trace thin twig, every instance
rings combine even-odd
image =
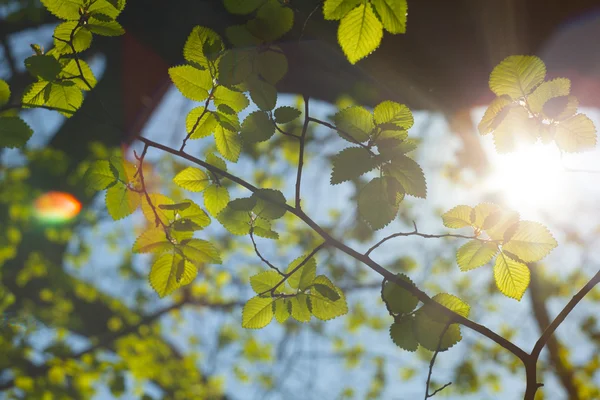
[[[250,229],[249,235],[253,244],[255,252],[260,259],[267,265],[272,269],[282,276],[285,276],[285,274],[265,258],[262,255],[258,249],[254,236],[254,227],[253,225]]]
[[[213,97],[215,89],[216,91],[216,86],[213,86],[204,104],[204,109],[199,117],[198,117],[193,126],[187,134],[182,143],[182,145],[179,150],[183,152],[186,146],[187,142],[198,126],[203,117],[207,114],[210,101]]]
[[[429,370],[427,379],[426,384],[425,400],[433,396],[445,388],[452,384],[452,382],[450,382],[435,391],[430,395],[429,390],[430,382],[435,361],[439,352],[440,352],[443,338],[453,320],[449,320],[446,324],[440,336],[436,350],[434,353],[429,365]]]
[[[344,137],[347,140],[355,144],[356,144],[365,149],[368,150],[371,155],[375,155],[369,146],[366,145],[353,138],[350,134],[340,129],[334,125],[329,123],[325,121],[323,121],[313,117],[310,117],[309,120],[316,123],[327,127],[340,133],[340,135]]]
[[[299,210],[301,209],[301,181],[304,159],[305,142],[308,126],[310,120],[309,113],[309,96],[303,95],[305,107],[304,114],[305,112],[305,118],[300,138],[299,139],[299,155],[297,173],[296,183],[295,188],[295,208]]]

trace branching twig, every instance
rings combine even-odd
[[[347,140],[367,150],[371,155],[375,155],[370,148],[370,147],[360,142],[355,139],[348,133],[329,123],[325,121],[320,120],[313,117],[309,117],[309,120],[316,123],[327,127],[340,133],[341,137],[342,136]]]
[[[251,227],[250,230],[249,235],[253,244],[255,252],[257,255],[263,262],[282,276],[286,275],[280,271],[282,270],[280,270],[266,259],[264,258],[258,249],[254,236],[254,227]]]
[[[210,101],[213,97],[215,89],[216,91],[216,86],[213,86],[206,100],[204,105],[204,109],[200,115],[195,122],[193,126],[187,134],[182,143],[182,146],[180,147],[180,151],[183,152],[186,146],[187,142],[198,126],[203,117],[207,114]]]
[[[436,394],[452,384],[452,381],[446,384],[440,388],[436,390],[431,394],[429,394],[429,389],[431,377],[436,358],[441,349],[442,342],[445,335],[449,327],[453,320],[449,320],[446,324],[440,336],[438,344],[436,350],[433,355],[429,365],[429,370],[427,379],[426,384],[425,400],[432,397]]]
[[[297,173],[296,183],[295,188],[295,208],[299,210],[301,209],[301,181],[304,159],[305,142],[308,126],[310,120],[309,113],[309,97],[305,95],[304,97],[305,111],[305,118],[300,138],[299,139],[299,155]]]

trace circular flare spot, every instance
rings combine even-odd
[[[48,223],[64,223],[69,221],[78,215],[81,210],[81,203],[71,194],[63,192],[51,191],[37,198],[34,205],[37,218],[42,221]]]

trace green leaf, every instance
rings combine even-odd
[[[248,197],[246,198],[238,198],[233,200],[229,203],[229,207],[236,211],[241,211],[250,212],[256,205],[256,199],[253,197]]]
[[[340,294],[333,288],[332,287],[322,283],[313,283],[310,287],[317,291],[320,295],[332,301],[336,301],[341,298]]]
[[[80,89],[88,91],[96,85],[97,81],[89,65],[84,60],[79,60],[79,67],[77,65],[77,61],[73,59],[64,60],[61,73],[59,74],[59,78],[67,79],[71,80]],[[82,74],[80,73],[79,69],[80,67]],[[83,79],[79,76],[83,75]]]
[[[165,254],[156,259],[152,267],[149,277],[150,284],[161,298],[167,296],[180,287],[191,283],[196,277],[198,270],[193,264],[183,259],[180,255],[176,254]]]
[[[195,26],[187,39],[183,51],[184,57],[188,62],[193,63],[205,68],[209,69],[209,64],[207,56],[204,51],[205,44],[216,44],[216,48],[220,51],[224,50],[224,46],[221,38],[214,30],[200,26]]]
[[[273,85],[280,81],[286,74],[288,70],[288,64],[287,57],[279,51],[277,51],[273,48],[266,51],[259,53],[256,59],[256,63],[255,67],[257,71],[263,79]]]
[[[227,86],[231,86],[239,84],[245,81],[253,71],[254,58],[256,57],[256,52],[251,50],[239,50],[235,49],[226,52],[220,59],[218,68],[219,74],[219,83]]]
[[[151,206],[148,202],[147,196],[141,196],[142,198],[141,205],[142,211],[146,219],[151,223],[156,225],[156,214],[163,224],[168,225],[174,218],[174,213],[171,211],[165,210],[159,207],[159,205],[171,205],[176,203],[168,197],[161,194],[156,193],[152,193],[147,195],[149,196],[151,202]]]
[[[249,101],[244,93],[234,91],[223,86],[216,87],[214,94],[214,102],[215,106],[226,105],[228,106],[237,113],[248,107]]]
[[[250,221],[251,219],[249,213],[245,211],[239,211],[228,205],[228,206],[223,209],[217,216],[218,221],[231,233],[235,235],[247,235],[250,230]]]
[[[109,21],[104,21],[91,17],[85,27],[86,29],[95,34],[102,36],[114,37],[124,35],[125,31],[122,26],[118,22],[113,20]]]
[[[267,2],[259,8],[255,18],[247,22],[246,26],[251,33],[258,38],[268,42],[274,41],[290,31],[293,25],[294,17],[293,11],[288,7],[284,6],[277,0],[267,0]]]
[[[308,303],[308,295],[301,293],[290,299],[291,314],[293,318],[300,322],[310,322],[311,314]]]
[[[510,240],[502,245],[502,250],[516,255],[521,260],[525,262],[535,262],[540,260],[552,251],[557,245],[556,241],[545,226],[536,222],[530,221],[520,221],[514,234]]]
[[[466,318],[469,316],[470,310],[470,306],[465,302],[456,296],[446,293],[439,293],[432,298],[432,300],[440,304],[454,312]],[[445,313],[443,313],[431,305],[425,304],[422,310],[424,312],[431,318],[437,321],[443,322],[445,323],[448,319]]]
[[[556,143],[560,149],[566,152],[578,152],[595,148],[597,142],[596,133],[596,129],[593,122],[586,116],[582,114],[577,114],[570,118],[560,122],[556,127],[556,134],[555,139]]]
[[[9,86],[5,81],[0,79],[0,107],[3,106],[8,103],[11,93]]]
[[[498,252],[498,246],[493,243],[485,242],[478,240],[471,240],[459,248],[457,252],[456,259],[459,267],[462,271],[466,271],[477,268],[488,263]]]
[[[533,89],[543,82],[546,75],[546,68],[542,60],[535,56],[526,56],[518,55],[516,56],[509,56],[494,68],[490,76],[489,85],[491,90],[498,96],[507,95],[516,100],[531,93]]]
[[[471,212],[472,217],[472,226],[478,229],[486,230],[491,228],[500,222],[503,214],[503,210],[497,205],[492,203],[480,203],[473,208]],[[487,219],[490,218],[496,221],[489,220]]]
[[[137,193],[127,189],[125,185],[121,184],[117,184],[107,189],[105,200],[107,209],[109,213],[114,220],[119,220],[128,216],[134,212],[140,205],[141,201],[140,195]]]
[[[84,0],[42,0],[43,5],[54,15],[59,18],[67,20],[78,20],[80,17],[79,13],[79,9],[84,7]]]
[[[192,263],[201,265],[206,263],[215,264],[221,264],[222,262],[218,251],[213,244],[207,241],[193,238],[184,240],[179,247],[187,259]]]
[[[485,230],[486,232],[491,239],[497,241],[505,240],[503,239],[508,229],[515,225],[519,220],[520,218],[518,213],[514,211],[510,210],[501,210],[501,215],[497,217],[497,222],[491,227]]]
[[[228,191],[225,187],[213,184],[204,189],[204,203],[206,208],[212,216],[216,216],[226,207],[229,201],[230,197]]]
[[[295,108],[287,106],[283,106],[274,110],[274,114],[275,120],[278,124],[282,124],[291,122],[301,116],[301,112]]]
[[[217,111],[213,113],[217,121],[217,126],[215,130],[216,131],[221,128],[234,132],[239,132],[241,128],[237,114],[235,112],[232,114],[228,112],[222,104],[217,110]]]
[[[253,290],[258,294],[264,293],[270,291],[274,287],[280,283],[283,278],[276,271],[272,270],[267,270],[269,271],[264,271],[251,277],[250,278],[250,283]],[[282,285],[275,290],[275,293],[281,293]]]
[[[260,329],[268,325],[271,321],[274,315],[274,303],[276,299],[267,297],[261,297],[257,296],[250,299],[243,308],[242,315],[242,327],[248,329]]]
[[[420,345],[431,351],[436,351],[439,345],[440,351],[446,351],[457,343],[462,339],[459,326],[456,324],[451,324],[446,331],[440,343],[440,339],[445,328],[446,324],[435,321],[427,316],[428,315],[420,310],[415,315],[414,331]]]
[[[414,123],[414,119],[411,111],[406,105],[397,103],[392,101],[384,101],[376,106],[374,110],[374,118],[377,125],[390,123],[406,130],[412,127]],[[383,2],[387,0],[379,0]]]
[[[317,266],[315,258],[311,257],[287,279],[287,282],[291,288],[296,289],[303,290],[310,286],[315,279]],[[286,271],[288,275],[305,260],[307,255],[299,257],[290,263]]]
[[[43,105],[50,107],[57,108],[61,114],[68,118],[72,116],[75,111],[79,109],[83,101],[83,96],[81,90],[71,82],[62,82],[52,83],[41,81],[29,85],[26,90],[22,100],[25,108],[28,108]]]
[[[188,167],[178,173],[173,179],[174,183],[183,188],[192,192],[200,192],[207,188],[210,184],[210,180],[205,172],[197,168],[193,167]]]
[[[279,239],[279,234],[269,228],[269,229],[257,226],[255,226],[254,229],[254,235],[269,239],[273,239],[275,240]],[[269,221],[263,220],[257,220],[262,223],[266,223]],[[257,221],[255,221],[256,225]]]
[[[361,3],[361,0],[326,0],[323,6],[323,12],[325,20],[340,20],[350,11]]]
[[[252,101],[256,104],[258,108],[264,111],[269,111],[273,109],[276,105],[277,99],[277,91],[275,87],[271,84],[265,81],[258,78],[248,79],[247,85]]]
[[[338,41],[344,53],[351,64],[354,64],[374,51],[379,45],[383,36],[383,26],[373,11],[370,3],[364,2],[345,15],[341,21],[338,30]]]
[[[489,134],[495,130],[505,117],[509,109],[506,107],[513,103],[513,100],[508,96],[501,96],[494,99],[490,104],[486,110],[482,119],[478,125],[479,134],[484,135]]]
[[[182,94],[182,95],[191,100],[198,101],[204,101],[208,96],[213,84],[210,72],[204,70],[200,70],[190,65],[183,65],[169,68],[169,74],[174,84]]]
[[[364,142],[368,140],[371,132],[375,127],[373,117],[369,111],[362,107],[358,106],[353,106],[337,112],[334,118],[336,126],[341,137],[351,142]]]
[[[363,219],[375,230],[381,229],[390,223],[395,217],[398,211],[398,196],[403,195],[398,183],[394,178],[387,177],[373,179],[359,192],[358,199],[358,210]]]
[[[288,299],[282,298],[276,300],[275,305],[275,316],[276,320],[280,323],[284,323],[290,316],[290,311],[291,307]]]
[[[453,208],[442,215],[443,225],[449,228],[456,229],[464,227],[471,225],[473,221],[471,216],[473,212],[473,208],[469,206],[465,205],[460,205]]]
[[[240,15],[248,14],[254,11],[261,5],[266,1],[264,0],[224,0],[224,5],[228,12],[232,14],[242,14]]]
[[[95,0],[94,2],[90,2],[88,12],[93,15],[98,14],[105,15],[111,19],[115,19],[123,10],[125,6],[126,2],[125,0]]]
[[[568,96],[570,92],[571,83],[569,79],[565,78],[559,78],[541,83],[527,98],[527,103],[532,113],[540,113],[543,109],[544,105],[551,99],[563,96]]]
[[[240,137],[237,132],[232,131],[224,127],[221,122],[216,128],[214,134],[215,141],[217,149],[222,156],[226,159],[233,162],[237,162],[242,149],[242,145]]]
[[[99,160],[91,163],[84,177],[84,181],[87,187],[96,190],[103,190],[116,181],[118,177],[114,175],[109,163],[107,160]]]
[[[218,124],[218,122],[214,114],[210,111],[204,112],[205,109],[202,105],[191,110],[186,117],[186,132],[191,133],[190,139],[197,139],[211,135],[215,130]]]
[[[225,30],[225,34],[233,46],[241,48],[253,47],[257,46],[261,44],[261,40],[252,35],[248,29],[245,25],[229,25]]]
[[[275,126],[265,111],[256,111],[249,114],[244,120],[241,127],[241,135],[244,141],[248,143],[254,143],[266,141],[272,137],[275,132]]]
[[[256,205],[253,210],[256,215],[265,219],[272,220],[281,218],[286,212],[286,207],[285,209],[286,201],[284,196],[280,191],[272,189],[260,189],[251,195],[256,201]]]
[[[516,150],[519,145],[526,144],[533,144],[537,139],[536,134],[535,120],[529,117],[529,113],[525,108],[519,107],[513,107],[508,109],[506,115],[496,128],[493,133],[496,150],[500,153],[510,152]]]
[[[210,164],[224,171],[227,171],[227,166],[225,161],[219,157],[212,153],[210,153],[206,155],[206,161]]]
[[[382,298],[386,305],[389,311],[395,314],[406,314],[412,312],[418,304],[419,300],[407,290],[403,288],[395,283],[390,281],[386,281],[383,288],[382,294]],[[414,284],[409,277],[403,274],[397,274],[398,278],[404,280],[412,286],[414,286]]]
[[[0,117],[0,148],[11,148],[24,147],[27,142],[33,133],[33,131],[21,118],[8,116],[6,117]]]
[[[24,63],[27,70],[31,75],[41,80],[50,81],[54,80],[62,70],[62,66],[58,60],[52,56],[48,55],[34,55],[26,59]]]
[[[165,232],[162,228],[153,228],[145,231],[139,236],[133,246],[132,253],[161,253],[169,251],[173,249],[173,245],[167,238]]]
[[[399,155],[393,159],[391,163],[384,166],[384,174],[391,176],[397,180],[402,186],[406,194],[421,198],[426,198],[427,192],[427,188],[424,174],[420,166],[415,161],[408,157],[403,155]]]
[[[330,182],[333,185],[357,178],[365,173],[370,171],[376,167],[377,165],[376,159],[372,157],[368,150],[360,147],[351,147],[343,150],[334,156],[332,160],[333,167]]]
[[[189,204],[189,207],[178,210],[177,214],[180,219],[174,225],[174,229],[181,231],[200,230],[210,225],[211,221],[210,218],[204,210],[198,205],[190,200],[188,200],[184,203],[179,204]]]
[[[524,264],[514,260],[501,252],[497,258],[494,267],[494,279],[499,290],[505,295],[520,301],[530,282],[530,272],[528,267]]]
[[[416,351],[419,344],[414,332],[415,328],[415,320],[413,316],[404,316],[396,320],[390,327],[390,336],[393,342],[399,347],[405,350],[412,352]]]
[[[372,3],[380,17],[384,28],[389,32],[393,34],[406,33],[406,27],[408,6],[406,0],[372,0]]]
[[[320,275],[313,279],[314,288],[321,287],[322,289],[327,288],[337,294],[337,298],[333,298],[322,294],[319,290],[311,290],[309,294],[310,308],[312,315],[321,320],[330,320],[339,316],[344,315],[348,312],[348,309],[345,297],[340,289],[335,286],[325,275]]]
[[[72,31],[75,31],[72,39],[72,43],[76,53],[86,50],[90,47],[92,40],[92,33],[82,27],[78,27],[78,21],[68,21],[60,24],[55,28],[54,35],[54,46],[53,52],[55,51],[59,54],[72,54],[73,50],[70,45]]]

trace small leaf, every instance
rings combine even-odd
[[[255,47],[261,44],[262,41],[251,34],[247,27],[244,25],[229,25],[225,30],[225,34],[231,44],[235,47],[242,48]]]
[[[78,62],[73,59],[67,59],[62,61],[62,70],[59,75],[59,78],[68,79],[73,82],[74,82],[77,87],[82,90],[88,91],[94,88],[97,82],[92,70],[84,60],[78,60]],[[81,67],[81,73],[79,72]]]
[[[367,141],[371,132],[375,127],[373,117],[369,111],[362,107],[358,106],[353,106],[337,112],[334,118],[336,126],[341,137],[349,141],[354,143]]]
[[[34,132],[20,117],[8,117],[0,117],[0,148],[19,148],[24,147],[27,142]]]
[[[273,85],[277,84],[286,74],[288,70],[288,62],[286,57],[281,51],[275,51],[275,47],[261,53],[259,53],[256,59],[256,64],[255,66],[256,70],[265,81]]]
[[[247,197],[249,198],[239,198],[235,199],[230,202],[229,203],[229,207],[234,210],[237,211],[241,211],[250,212],[256,205],[256,198],[252,197]]]
[[[227,165],[225,161],[219,157],[212,153],[210,153],[206,155],[206,161],[210,164],[224,171],[227,171]]]
[[[508,106],[514,102],[509,96],[504,95],[496,98],[492,101],[486,110],[478,126],[479,134],[484,135],[489,134],[495,130],[505,117],[509,109]]]
[[[382,299],[386,304],[387,310],[395,314],[406,314],[412,312],[418,304],[419,300],[407,290],[403,288],[395,283],[390,281],[386,281],[383,288],[382,295]],[[409,277],[403,274],[397,274],[398,278],[404,280],[412,286],[414,286],[413,282],[411,281]]]
[[[383,26],[373,11],[370,3],[362,3],[344,16],[341,21],[338,30],[338,41],[344,53],[351,64],[354,64],[374,51],[379,45],[383,36]]]
[[[182,95],[191,100],[198,101],[202,101],[207,98],[212,87],[212,78],[209,72],[205,70],[200,70],[190,65],[182,65],[169,68],[169,75],[174,84],[182,94]]]
[[[308,304],[308,295],[301,293],[290,299],[291,314],[293,318],[300,322],[309,322],[311,318],[311,313]]]
[[[174,212],[162,209],[157,206],[162,205],[170,205],[175,203],[172,199],[164,195],[157,193],[147,194],[150,199],[151,205],[145,195],[140,197],[142,197],[141,205],[142,211],[146,219],[152,224],[156,226],[157,215],[162,224],[169,225],[170,221],[174,219]]]
[[[396,320],[390,327],[390,336],[393,342],[399,347],[405,350],[412,352],[416,351],[419,344],[414,332],[415,328],[415,321],[413,316],[404,316],[401,318]]]
[[[396,180],[390,177],[384,177],[382,178],[376,178],[372,180],[359,192],[358,199],[358,209],[361,216],[373,229],[377,230],[382,228],[389,224],[395,217],[398,211],[398,206],[397,195],[403,193],[401,188]]]
[[[438,347],[440,351],[445,351],[447,350],[459,342],[462,338],[458,324],[451,324],[445,332],[442,339],[446,324],[433,320],[425,313],[420,310],[415,314],[415,320],[414,331],[419,344],[430,351],[437,351]]]
[[[224,48],[222,40],[218,34],[212,30],[212,29],[200,26],[195,26],[192,30],[185,43],[183,51],[184,57],[188,62],[196,64],[205,68],[209,68],[209,64],[207,56],[205,53],[204,48],[205,44],[216,44],[218,51],[222,51]]]
[[[264,271],[254,276],[250,277],[250,283],[253,290],[258,294],[264,293],[270,291],[274,287],[280,283],[283,278],[280,274],[273,270],[267,270],[269,271]],[[283,284],[275,290],[275,293],[281,293],[281,289],[283,288]]]
[[[376,160],[371,155],[368,150],[360,147],[351,147],[343,150],[334,156],[332,160],[333,168],[330,183],[333,185],[357,178],[365,173],[370,171],[377,166]]]
[[[266,112],[262,111],[256,111],[249,114],[244,120],[241,127],[241,135],[244,141],[248,143],[254,143],[266,141],[272,137],[275,132],[275,127],[273,123]]]
[[[337,291],[329,286],[322,284],[314,284],[313,282],[312,288],[313,288],[321,295],[329,300],[334,301],[334,302],[341,298]]]
[[[290,316],[291,315],[290,311],[290,307],[289,300],[284,298],[281,298],[276,300],[275,305],[275,316],[276,320],[280,323],[284,323]]]
[[[391,163],[384,166],[384,174],[394,177],[402,186],[406,194],[421,198],[426,198],[427,192],[427,188],[424,174],[420,166],[415,161],[408,157],[403,155],[399,155],[393,159]]]
[[[326,0],[323,6],[323,12],[325,20],[340,20],[350,11],[361,3],[361,0]]]
[[[153,228],[145,231],[139,236],[133,246],[132,253],[162,253],[173,249],[173,245],[167,238],[164,230],[160,228]]]
[[[22,101],[25,109],[39,105],[45,105],[51,107],[57,108],[61,114],[68,118],[72,116],[75,111],[79,109],[83,101],[83,96],[81,91],[73,82],[67,81],[52,83],[41,81],[34,83],[27,87],[24,93]]]
[[[240,137],[237,132],[225,128],[222,124],[217,126],[214,133],[215,141],[217,149],[222,156],[226,159],[233,162],[237,162],[238,159],[241,152],[242,145]]]
[[[485,242],[478,240],[471,240],[459,248],[457,252],[456,259],[459,267],[462,271],[466,271],[474,269],[486,264],[498,253],[498,246],[493,243]]]
[[[588,150],[594,148],[597,142],[596,133],[596,129],[593,122],[586,116],[582,114],[577,114],[570,118],[560,122],[556,127],[556,134],[555,139],[556,143],[560,149],[566,152],[578,152]]]
[[[273,109],[276,105],[277,99],[277,91],[275,87],[271,84],[263,80],[256,78],[248,80],[247,85],[251,97],[253,102],[257,105],[257,107],[264,111],[269,111]]]
[[[275,120],[278,124],[282,124],[291,122],[301,116],[301,112],[295,108],[288,106],[283,106],[274,110],[274,114]]]
[[[453,208],[442,215],[443,225],[449,228],[456,229],[464,227],[469,226],[473,223],[471,216],[473,211],[472,207],[465,205],[460,205]]]
[[[256,54],[254,51],[233,49],[226,52],[220,59],[218,68],[219,74],[219,83],[227,86],[231,86],[239,84],[246,80],[249,77],[253,70],[253,65]]]
[[[103,21],[99,19],[92,17],[85,26],[86,29],[95,34],[102,36],[114,37],[124,35],[125,31],[122,26],[118,22],[113,20],[107,21]]]
[[[569,79],[565,78],[558,78],[541,83],[527,98],[527,103],[531,111],[536,114],[541,112],[545,104],[551,99],[563,96],[569,96],[571,84]]]
[[[5,81],[0,79],[0,107],[3,106],[8,103],[11,93],[9,86]]]
[[[229,89],[223,86],[216,87],[214,94],[214,104],[217,106],[226,105],[230,107],[236,113],[240,112],[245,109],[249,105],[249,101],[244,93],[243,93]]]
[[[33,76],[39,79],[47,81],[53,81],[58,75],[62,71],[62,66],[57,59],[50,55],[35,55],[28,58],[24,62],[28,72]]]
[[[217,216],[218,221],[231,233],[235,235],[247,235],[250,230],[250,222],[251,218],[248,212],[244,211],[238,211],[234,209],[228,205],[228,206],[223,209]]]
[[[376,106],[374,110],[374,116],[375,122],[379,125],[389,123],[405,130],[407,130],[413,126],[414,122],[413,116],[410,110],[406,105],[397,103],[392,101],[384,101]],[[389,1],[391,0],[378,0],[382,2]]]
[[[107,190],[105,200],[107,209],[109,213],[114,220],[119,220],[130,215],[140,206],[141,200],[140,195],[137,193],[127,189],[126,185],[118,184],[111,187]]]
[[[268,42],[274,41],[290,31],[293,25],[294,17],[293,11],[288,7],[284,6],[277,0],[269,0],[258,9],[255,18],[246,23],[248,30],[256,37]]]
[[[174,183],[183,188],[192,192],[200,192],[207,188],[210,184],[210,180],[205,172],[197,168],[193,167],[188,167],[178,173],[173,179]]]
[[[294,273],[288,277],[287,282],[291,288],[296,289],[303,290],[310,286],[315,279],[317,266],[314,257],[311,257],[298,269]],[[286,271],[287,275],[291,273],[305,260],[307,255],[299,257],[290,263]]]
[[[87,30],[81,27],[77,21],[68,21],[60,24],[55,28],[53,37],[54,39],[54,47],[52,51],[62,55],[63,54],[72,54],[73,50],[69,42],[72,42],[73,47],[77,53],[87,50],[91,45],[93,34]],[[75,32],[71,41],[71,37],[73,30]]]
[[[213,184],[204,189],[204,203],[206,208],[212,216],[216,216],[226,207],[229,201],[230,197],[228,191],[225,187]]]
[[[99,160],[91,163],[83,179],[88,188],[96,190],[104,190],[119,178],[113,172],[108,161],[106,160]],[[2,124],[0,124],[0,132],[2,129]],[[3,139],[5,135],[0,135]]]
[[[198,272],[196,267],[191,263],[183,259],[180,255],[176,254],[165,254],[159,257],[154,263],[150,273],[149,280],[152,287],[161,298],[168,295],[178,288],[192,282],[195,278]]]
[[[186,200],[185,202],[178,204],[188,204],[189,206],[183,209],[180,209],[177,214],[181,218],[177,221],[178,225],[174,225],[174,228],[181,231],[198,230],[202,229],[208,226],[211,222],[210,218],[204,210],[202,209],[195,203],[190,200]]]
[[[42,0],[43,5],[54,15],[59,18],[67,20],[78,20],[80,17],[79,13],[79,9],[85,7],[84,0]]]
[[[348,309],[345,297],[340,289],[335,286],[325,275],[319,275],[314,279],[313,284],[316,287],[327,288],[332,291],[338,296],[334,296],[329,297],[324,295],[318,290],[313,290],[308,294],[310,303],[310,309],[312,314],[317,318],[321,320],[329,320],[344,315],[348,312]]]
[[[502,250],[510,252],[514,254],[525,262],[535,262],[540,260],[552,251],[558,244],[546,227],[536,222],[528,221],[520,221],[514,234],[507,243],[502,244]]]
[[[491,90],[498,96],[507,95],[513,99],[517,99],[526,96],[532,92],[534,88],[543,82],[546,75],[546,68],[542,60],[535,56],[509,56],[494,68],[490,76],[489,85]]]
[[[407,12],[408,8],[406,0],[372,0],[372,3],[381,19],[384,28],[389,32],[393,34],[406,33]]]
[[[477,205],[472,209],[474,217],[472,220],[472,224],[475,228],[487,230],[498,224],[502,218],[504,214],[503,209],[502,211],[498,205],[491,203],[481,203]],[[484,225],[488,219],[491,215],[495,215],[493,218],[497,221],[490,221],[486,223],[489,225],[484,228]]]
[[[193,238],[184,240],[179,247],[187,259],[191,262],[197,265],[201,265],[206,263],[213,264],[221,264],[222,262],[218,251],[213,244],[207,241]]]
[[[501,253],[497,258],[494,267],[494,279],[499,290],[505,295],[520,301],[530,282],[530,272],[528,267],[524,264],[512,259],[503,253]]]
[[[260,329],[268,325],[271,321],[274,315],[274,303],[276,299],[268,297],[261,297],[257,296],[250,299],[243,308],[242,315],[242,327],[248,329]]]
[[[506,233],[508,229],[516,224],[519,220],[519,213],[511,210],[501,210],[502,215],[498,217],[498,222],[492,227],[486,230],[487,235],[493,240],[498,241],[504,240]]]
[[[493,133],[495,148],[500,153],[507,153],[515,150],[521,145],[527,145],[535,143],[537,139],[536,135],[535,122],[534,118],[529,118],[529,114],[527,110],[521,107],[511,107],[508,111],[504,118],[497,127]]]

